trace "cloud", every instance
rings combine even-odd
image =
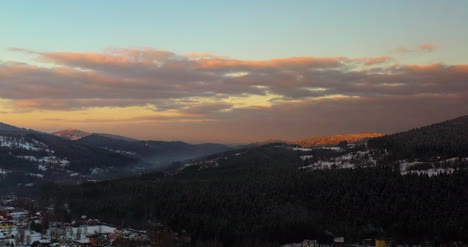
[[[53,63],[60,67],[53,67],[0,63],[1,92],[0,98],[16,100],[15,106],[22,108],[74,109],[88,107],[144,106],[148,104],[167,109],[181,109],[180,101],[195,98],[211,98],[221,102],[230,97],[257,96],[274,95],[281,100],[299,100],[336,95],[367,97],[378,95],[411,95],[417,93],[430,93],[434,92],[457,93],[465,87],[463,83],[467,78],[466,65],[453,65],[435,64],[426,66],[397,64],[391,63],[395,60],[388,56],[364,58],[329,57],[297,57],[266,60],[241,60],[226,58],[209,57],[204,59],[193,59],[188,56],[181,56],[169,51],[154,50],[149,48],[139,49],[127,49],[111,48],[108,53],[26,52],[36,55],[39,60]],[[433,46],[423,45],[425,50]]]
[[[218,55],[214,55],[209,53],[188,53],[190,54],[186,54],[185,57],[199,59],[211,59],[215,58],[220,59],[229,59],[229,57],[227,56]]]
[[[365,66],[370,66],[385,63],[389,62],[394,60],[394,59],[388,56],[379,56],[381,57],[369,58],[364,58],[354,59],[354,61],[359,62],[363,62]]]
[[[434,45],[430,44],[420,44],[422,45],[418,45],[420,46],[418,47],[420,51],[431,52],[435,49]]]
[[[234,105],[229,103],[224,103],[216,102],[214,103],[199,103],[193,104],[190,106],[182,110],[182,112],[189,114],[209,115],[215,113],[231,109]]]
[[[98,108],[128,108],[145,109],[143,113],[117,119],[108,119],[114,122],[125,121],[127,125],[131,121],[159,122],[208,121],[226,124],[225,130],[236,129],[232,122],[247,128],[240,120],[258,126],[257,132],[262,131],[261,122],[268,133],[282,132],[278,126],[285,125],[297,126],[298,133],[306,130],[305,122],[326,129],[330,127],[314,118],[321,115],[339,122],[339,117],[330,117],[325,114],[334,114],[352,122],[353,129],[361,129],[355,122],[372,127],[357,120],[352,120],[353,114],[369,121],[383,124],[380,119],[390,120],[393,111],[409,111],[397,117],[409,116],[420,111],[441,110],[445,107],[453,107],[458,102],[466,102],[468,97],[468,65],[431,64],[427,65],[411,64],[400,64],[393,58],[387,56],[358,58],[338,57],[297,57],[262,60],[243,60],[208,54],[192,54],[180,55],[170,51],[147,48],[110,48],[101,53],[57,52],[33,51],[15,48],[14,51],[29,53],[36,62],[31,64],[0,61],[0,99],[8,99],[9,113],[42,110],[50,112],[77,111]],[[434,50],[434,45],[425,44],[416,49],[423,51]],[[93,122],[106,121],[105,117],[94,116],[86,119]],[[337,124],[331,126],[350,129]],[[372,116],[361,115],[364,111]],[[276,127],[264,126],[270,123]],[[57,116],[45,118],[61,118]],[[419,119],[427,119],[421,115]]]
[[[396,47],[398,48],[393,49],[394,52],[401,53],[415,53],[432,52],[436,47],[436,46],[432,44],[427,43],[425,44],[421,44],[419,45],[415,48],[409,48],[402,46]]]
[[[403,53],[407,53],[412,52],[414,51],[410,49],[402,46],[400,46],[398,47],[393,49],[394,52]]]

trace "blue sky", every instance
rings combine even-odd
[[[174,51],[178,53],[203,52],[224,55],[241,59],[266,59],[296,56],[341,56],[356,57],[390,55],[392,49],[399,46],[411,47],[420,44],[428,43],[437,45],[442,51],[429,57],[405,58],[419,62],[434,62],[438,60],[448,63],[462,63],[467,55],[459,51],[468,52],[468,32],[464,31],[468,22],[468,1],[460,0],[443,1],[435,0],[405,0],[383,1],[368,0],[352,1],[315,1],[311,0],[281,1],[206,1],[2,1],[0,10],[1,38],[0,44],[1,56],[5,59],[20,55],[5,52],[4,48],[15,47],[45,51],[72,51],[97,52],[108,47],[149,47]]]

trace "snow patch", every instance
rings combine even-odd
[[[0,147],[6,147],[11,149],[15,148],[18,149],[22,149],[32,151],[45,151],[49,153],[54,153],[50,150],[49,150],[47,145],[34,139],[27,140],[26,138],[22,137],[18,137],[0,136]]]
[[[292,147],[291,149],[294,151],[304,151],[302,152],[312,151],[312,148],[297,147]]]

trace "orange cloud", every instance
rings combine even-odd
[[[215,55],[208,53],[190,53],[185,55],[185,57],[189,58],[198,59],[211,59],[215,58],[220,59],[227,59],[230,57],[226,56],[219,55]]]
[[[187,119],[200,118],[204,117],[204,115],[196,114],[184,114],[174,113],[172,114],[158,114],[148,115],[131,118],[131,120],[162,120],[167,119],[165,120],[172,119]]]
[[[353,59],[353,61],[360,62],[364,63],[365,66],[369,66],[379,64],[385,63],[393,60],[394,59],[388,56],[380,56],[382,57],[368,58],[363,58]]]
[[[40,60],[62,65],[53,67],[6,63],[0,63],[0,98],[10,99],[18,109],[41,109],[72,110],[96,107],[111,107],[148,106],[160,110],[176,110],[180,113],[211,116],[224,112],[229,112],[234,108],[241,108],[270,105],[272,100],[278,104],[308,100],[333,98],[337,101],[342,101],[347,97],[405,96],[437,92],[444,94],[456,94],[468,90],[466,83],[468,79],[468,65],[448,65],[440,64],[422,65],[388,64],[395,59],[387,56],[358,58],[336,57],[295,57],[264,60],[246,60],[226,58],[209,54],[178,55],[172,52],[147,48],[111,48],[102,53],[48,52],[40,52],[18,49],[14,50],[35,54]],[[237,99],[231,106],[215,105],[211,102],[227,102],[233,98]],[[421,49],[433,47],[426,44]],[[313,90],[321,87],[326,90]],[[254,99],[263,98],[261,102]],[[201,105],[208,102],[209,106]]]
[[[435,49],[434,45],[430,44],[421,44],[420,46],[419,44],[419,49],[422,51],[430,52],[433,51],[434,47]]]
[[[281,68],[302,67],[338,67],[342,66],[344,62],[348,61],[348,59],[344,57],[327,57],[323,58],[307,57],[293,57],[289,58],[285,58],[266,60],[246,60],[224,59],[208,59],[193,61],[193,67],[197,69],[234,69],[239,70],[251,68],[252,69],[258,68],[263,69]]]
[[[393,49],[394,52],[401,53],[421,52],[431,52],[435,49],[435,45],[427,43],[425,44],[421,44],[417,46],[417,47],[413,49],[402,46],[396,47],[398,48]]]

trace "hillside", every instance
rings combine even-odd
[[[68,182],[73,182],[91,179],[110,177],[125,173],[141,161],[134,157],[130,157],[100,148],[93,147],[53,135],[32,130],[23,129],[8,125],[2,124],[0,132],[0,190],[27,184],[30,186],[37,184],[55,181]]]
[[[305,147],[308,147],[324,145],[336,145],[344,141],[348,142],[349,143],[353,143],[361,141],[368,138],[373,138],[383,136],[383,134],[377,133],[364,133],[360,134],[350,134],[336,135],[316,137],[304,140],[299,141],[287,142],[289,144],[293,145],[297,145]]]
[[[22,131],[25,129],[16,128],[18,127],[13,126],[3,123],[0,122],[0,132],[9,131]]]
[[[167,165],[174,161],[190,159],[228,150],[232,148],[219,144],[192,144],[181,142],[141,141],[120,136],[104,134],[94,134],[72,129],[50,134],[25,129],[5,124],[0,124],[0,192],[26,185],[30,186],[43,183],[52,182],[71,183],[92,180],[99,180],[119,176],[130,175],[149,170],[162,169]]]
[[[407,131],[372,139],[369,142],[369,146],[373,148],[378,148],[385,149],[391,153],[391,159],[428,158],[435,158],[468,157],[468,116],[464,116],[458,118]]]
[[[92,134],[90,135],[76,140],[76,142],[89,146],[105,149],[114,152],[130,156],[133,156],[141,158],[155,167],[164,167],[174,161],[189,159],[225,151],[232,149],[231,147],[220,144],[193,144],[177,141],[170,142],[164,141],[145,141],[129,140],[122,138],[113,138],[106,135],[98,134]]]
[[[68,187],[59,186],[45,190],[46,198],[54,200],[44,201],[44,205],[68,203],[74,218],[85,214],[115,224],[139,228],[150,228],[152,222],[163,222],[178,231],[186,230],[198,246],[207,246],[206,242],[216,243],[216,246],[278,246],[285,243],[301,241],[305,239],[316,239],[321,242],[332,241],[333,236],[343,236],[350,242],[368,238],[386,237],[409,243],[432,239],[444,240],[457,239],[466,239],[466,230],[468,226],[466,201],[453,198],[467,198],[467,173],[462,171],[456,173],[430,177],[416,174],[401,175],[390,168],[330,169],[304,171],[296,166],[301,160],[297,150],[288,146],[269,145],[250,149],[215,160],[216,166],[189,166],[176,174],[167,176],[158,173],[99,183]],[[313,156],[331,156],[333,150],[317,148]]]
[[[98,135],[110,138],[112,139],[121,140],[132,142],[135,142],[139,140],[123,136],[110,134],[100,133],[95,133],[93,134]]]

